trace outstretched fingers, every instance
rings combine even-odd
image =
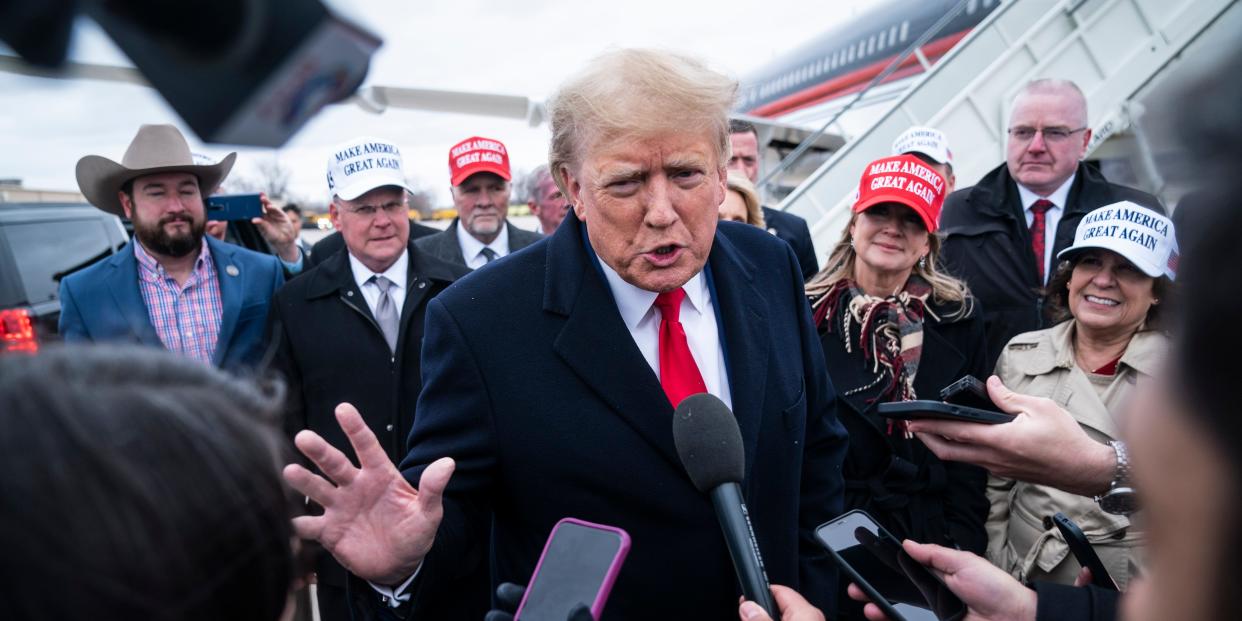
[[[290,464],[283,469],[283,476],[289,485],[321,506],[326,508],[333,505],[336,488],[324,478],[314,474],[299,464]]]
[[[333,482],[339,486],[349,485],[357,475],[358,470],[341,451],[332,446],[318,434],[308,430],[302,430],[294,438],[295,446],[309,459]]]
[[[391,465],[391,461],[379,443],[373,431],[369,428],[359,412],[351,403],[340,403],[334,411],[339,425],[347,437],[357,456],[361,467],[365,469],[382,468],[387,465]]]
[[[310,540],[320,541],[324,527],[324,520],[322,516],[299,516],[293,518],[292,521],[295,533],[299,538]]]
[[[425,512],[438,511],[441,505],[444,491],[455,469],[455,463],[453,459],[445,457],[439,459],[428,465],[420,477],[418,491],[418,502]]]

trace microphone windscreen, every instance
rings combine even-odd
[[[734,414],[719,398],[706,393],[700,393],[685,398],[676,408],[673,419],[673,438],[680,459],[690,478],[699,491],[707,493],[724,483],[741,483],[744,472],[744,450],[740,433]]]

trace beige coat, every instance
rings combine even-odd
[[[1042,579],[1071,585],[1080,568],[1050,517],[1060,511],[1078,523],[1113,577],[1123,588],[1138,567],[1142,536],[1128,518],[1103,512],[1093,499],[1046,487],[991,476],[987,489],[991,507],[987,523],[989,560],[1021,580]],[[996,373],[1009,388],[1020,393],[1050,398],[1072,414],[1090,437],[1103,443],[1118,437],[1117,416],[1138,377],[1150,375],[1167,350],[1167,338],[1158,331],[1140,331],[1131,339],[1107,394],[1109,403],[1105,403],[1088,375],[1076,365],[1072,345],[1074,323],[1071,319],[1049,329],[1022,334],[1011,340],[998,361]]]

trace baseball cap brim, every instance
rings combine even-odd
[[[1168,272],[1167,267],[1153,264],[1145,258],[1131,256],[1133,249],[1133,245],[1122,240],[1104,237],[1097,240],[1063,249],[1057,256],[1058,260],[1069,260],[1090,249],[1101,249],[1113,252],[1124,258],[1146,275],[1153,278],[1164,276],[1173,277]]]
[[[485,172],[496,174],[506,181],[511,181],[511,173],[507,168],[501,165],[488,162],[481,162],[461,170],[451,178],[451,185],[458,186],[471,176],[478,173]]]
[[[395,175],[387,177],[372,175],[349,184],[341,185],[332,193],[344,200],[353,200],[376,188],[393,186],[402,188],[409,192],[414,193],[413,189],[409,187],[403,179]]]
[[[910,208],[918,214],[924,223],[929,233],[934,233],[937,229],[937,223],[919,206],[911,203],[905,196],[899,194],[881,193],[883,192],[872,195],[868,199],[859,202],[854,205],[853,210],[856,213],[860,213],[877,205],[884,203],[895,203]]]

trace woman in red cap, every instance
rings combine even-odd
[[[839,417],[851,436],[844,468],[846,510],[864,509],[898,538],[956,547],[982,554],[986,547],[986,472],[976,466],[941,461],[906,430],[903,423],[878,416],[875,406],[885,402],[939,398],[940,390],[966,375],[987,378],[984,326],[979,310],[964,283],[942,272],[938,265],[939,239],[934,235],[945,190],[944,178],[914,156],[904,155],[875,160],[863,173],[849,226],[831,253],[823,270],[809,281],[806,288],[820,334],[831,381],[840,396]],[[842,595],[839,600],[844,618],[862,618],[861,606]]]

